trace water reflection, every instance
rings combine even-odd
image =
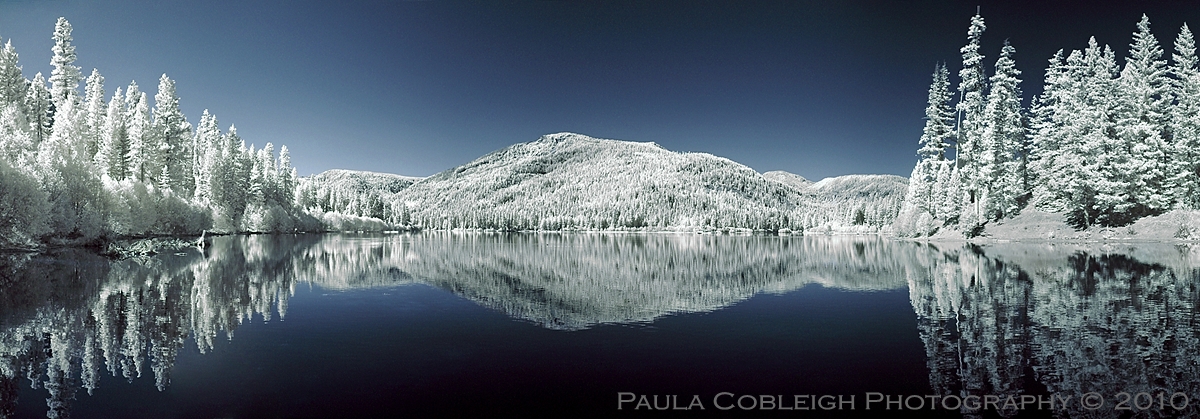
[[[1196,316],[1200,295],[1197,285],[1200,254],[1188,246],[1148,245],[1093,248],[1045,245],[970,247],[937,253],[907,274],[911,300],[918,317],[920,335],[925,344],[932,388],[939,394],[1000,396],[1043,395],[1068,401],[1054,405],[1054,413],[1061,417],[1115,417],[1132,414],[1141,417],[1195,417],[1200,389],[1200,334]],[[1080,399],[1090,392],[1104,398],[1103,406],[1087,410]],[[1006,417],[1021,413],[1018,409],[1001,407],[994,412]],[[972,417],[980,411],[961,409]],[[1132,410],[1116,410],[1121,402]]]
[[[131,380],[151,373],[160,391],[169,385],[175,358],[190,334],[202,353],[210,350],[220,334],[231,339],[239,324],[257,314],[268,320],[286,315],[288,299],[300,283],[332,289],[349,289],[422,283],[441,288],[519,318],[553,329],[575,330],[602,323],[646,322],[669,313],[711,311],[762,292],[782,293],[813,283],[855,290],[903,288],[902,267],[888,243],[878,239],[811,239],[768,237],[723,237],[684,235],[599,235],[577,234],[520,235],[448,234],[348,236],[292,235],[217,237],[204,248],[146,258],[110,261],[86,251],[68,249],[42,255],[0,254],[0,411],[0,418],[13,414],[19,379],[48,392],[48,417],[65,417],[77,388],[92,393],[102,373]]]
[[[863,237],[802,237],[574,234],[437,234],[405,235],[290,235],[217,237],[206,247],[147,258],[111,261],[85,251],[62,250],[46,255],[0,254],[0,418],[13,415],[19,383],[46,390],[48,417],[65,417],[78,390],[92,393],[103,375],[131,380],[149,374],[160,390],[168,387],[176,357],[190,335],[201,353],[210,351],[218,338],[231,338],[239,325],[257,315],[268,321],[285,317],[296,286],[316,285],[328,289],[355,289],[419,283],[443,289],[509,315],[550,329],[577,330],[607,323],[649,322],[667,314],[713,311],[761,293],[784,293],[813,283],[857,292],[908,288],[920,338],[926,347],[931,388],[940,395],[1056,395],[1074,400],[1055,413],[1072,417],[1104,417],[1113,410],[1083,410],[1077,400],[1085,393],[1097,392],[1111,398],[1118,393],[1186,393],[1200,405],[1200,333],[1197,329],[1199,253],[1187,247],[1151,246],[1094,249],[1053,245],[936,246]],[[1000,408],[1002,417],[1019,412]]]

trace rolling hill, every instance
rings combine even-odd
[[[379,218],[393,224],[436,229],[472,228],[506,230],[671,230],[702,231],[736,229],[770,231],[849,227],[855,224],[872,229],[890,224],[904,195],[906,180],[898,176],[874,175],[842,176],[813,183],[797,175],[779,171],[762,174],[731,160],[705,153],[674,152],[651,143],[599,139],[572,133],[547,134],[532,142],[515,144],[488,154],[466,164],[423,179],[367,172],[329,171],[302,181],[304,201],[326,210]]]

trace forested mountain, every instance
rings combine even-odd
[[[32,248],[50,244],[70,245],[93,244],[124,237],[249,232],[410,229],[762,231],[846,230],[875,231],[890,224],[899,211],[904,179],[896,176],[849,176],[813,182],[787,172],[758,173],[743,165],[711,154],[671,152],[654,144],[598,139],[571,133],[554,134],[499,150],[467,164],[427,178],[338,170],[300,179],[291,164],[287,146],[247,146],[233,126],[222,132],[216,117],[206,110],[194,126],[182,115],[174,81],[163,74],[152,98],[135,82],[107,94],[104,77],[96,69],[85,79],[77,66],[71,25],[61,17],[55,27],[51,77],[26,78],[10,41],[0,51],[0,248]]]
[[[845,175],[820,180],[803,189],[810,198],[802,211],[810,220],[807,224],[813,227],[826,226],[887,226],[894,221],[901,207],[903,198],[908,185],[908,178],[892,175]]]
[[[986,223],[1012,217],[1028,206],[1065,215],[1075,227],[1126,225],[1140,218],[1173,209],[1200,209],[1200,79],[1194,38],[1186,23],[1179,31],[1169,65],[1145,15],[1137,25],[1123,68],[1112,49],[1090,38],[1085,49],[1056,53],[1049,61],[1042,94],[1033,99],[1031,108],[1023,108],[1020,73],[1015,66],[1015,47],[1005,44],[989,78],[978,43],[986,27],[978,14],[971,19],[967,45],[961,49],[962,61],[957,96],[950,91],[949,70],[942,64],[936,68],[928,95],[927,119],[905,203],[895,228],[899,234],[913,236],[932,234],[941,227],[960,228],[968,237],[978,233]]]
[[[571,133],[558,133],[498,150],[459,167],[420,180],[363,172],[329,171],[301,181],[304,207],[316,206],[323,210],[379,218],[397,225],[436,229],[469,228],[507,230],[677,230],[696,231],[734,229],[776,231],[785,229],[797,231],[820,227],[839,228],[856,225],[874,228],[890,224],[898,211],[907,182],[900,176],[850,175],[813,183],[788,172],[770,172],[764,175],[736,162],[704,153],[671,152],[655,144],[602,139]]]
[[[337,169],[333,169],[309,177],[301,178],[297,191],[297,203],[304,208],[316,208],[323,212],[335,212],[375,218],[382,220],[392,220],[394,224],[406,223],[396,212],[396,195],[422,178],[383,173]]]

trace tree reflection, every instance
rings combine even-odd
[[[1047,245],[998,247],[984,251],[966,249],[932,253],[929,263],[909,272],[910,295],[927,351],[931,386],[942,395],[1053,395],[1073,401],[1054,408],[1059,417],[1116,417],[1123,412],[1152,417],[1195,416],[1195,395],[1200,393],[1200,332],[1197,328],[1198,288],[1195,252],[1188,248],[1160,245],[1139,245],[1137,249],[1087,248]],[[1151,395],[1154,400],[1152,410],[1126,412],[1114,409],[1119,393]],[[1106,406],[1095,410],[1083,409],[1079,398],[1092,391],[1106,397]],[[1168,405],[1170,397],[1180,391],[1193,399],[1189,408],[1179,412]],[[997,409],[1003,417],[1020,413],[1013,409]],[[1169,400],[1165,410],[1158,405],[1160,392]],[[983,413],[963,409],[969,416]]]
[[[907,288],[926,350],[931,386],[939,395],[988,395],[1054,394],[1074,400],[1091,391],[1110,397],[1120,392],[1200,394],[1200,333],[1197,328],[1199,253],[1186,247],[1150,246],[1093,249],[1050,245],[937,246],[864,237],[792,237],[649,234],[537,234],[427,233],[387,235],[272,235],[216,237],[202,249],[115,261],[85,251],[66,249],[47,254],[0,254],[0,418],[14,414],[19,381],[47,391],[48,417],[66,416],[79,388],[93,394],[104,375],[130,380],[150,374],[160,391],[170,386],[172,367],[190,334],[201,354],[211,351],[218,338],[230,339],[239,325],[257,315],[268,321],[287,315],[288,301],[299,284],[330,289],[355,289],[419,283],[437,287],[546,329],[577,330],[608,323],[650,322],[666,314],[717,310],[760,293],[783,293],[813,284],[862,292]],[[1077,402],[1056,413],[1073,417],[1103,416],[1103,412],[1082,410]]]
[[[25,377],[32,387],[47,390],[48,417],[66,416],[78,387],[92,394],[104,374],[131,380],[151,373],[160,391],[169,385],[174,361],[190,333],[201,353],[210,351],[219,334],[231,338],[238,325],[257,314],[266,320],[287,315],[287,301],[299,283],[336,290],[422,283],[441,288],[519,318],[553,329],[576,330],[603,323],[646,322],[670,313],[712,311],[762,292],[782,293],[813,283],[856,290],[900,289],[904,266],[889,243],[876,238],[723,237],[688,235],[533,234],[442,234],[349,236],[293,235],[232,236],[213,238],[206,248],[112,262],[85,251],[67,249],[48,254],[0,254],[0,414],[8,417],[16,403],[16,378]]]

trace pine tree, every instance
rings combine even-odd
[[[1181,29],[1174,45],[1175,51],[1169,71],[1173,76],[1172,95],[1176,101],[1170,112],[1173,138],[1173,176],[1170,183],[1175,187],[1175,200],[1181,208],[1200,209],[1200,69],[1197,64],[1196,47],[1193,35],[1185,23]]]
[[[948,71],[945,65],[939,65],[935,70],[928,97],[926,112],[926,123],[921,140],[922,147],[918,150],[923,165],[926,178],[923,182],[929,185],[928,192],[921,195],[924,200],[921,205],[933,217],[938,217],[938,210],[942,203],[934,196],[944,196],[944,190],[945,184],[936,184],[936,176],[942,162],[946,161],[946,151],[954,137],[954,113],[950,107],[951,95],[949,91],[949,82]]]
[[[116,181],[127,179],[129,165],[127,159],[129,151],[129,143],[126,130],[125,119],[124,99],[119,86],[107,106],[107,114],[104,120],[104,124],[101,130],[101,142],[95,158],[96,166],[105,174]]]
[[[22,74],[22,70],[18,63],[18,55],[12,45],[11,40],[9,40],[0,51],[0,104],[22,104],[28,88],[28,82]]]
[[[129,141],[129,150],[127,160],[129,164],[129,176],[136,180],[149,183],[153,182],[160,169],[156,166],[158,149],[151,126],[149,111],[145,93],[138,92],[135,85],[130,85],[129,93],[137,93],[131,109],[127,109],[126,128]],[[126,105],[130,103],[128,93],[126,97]]]
[[[213,198],[213,182],[219,174],[215,167],[222,162],[222,155],[223,145],[217,119],[205,109],[201,117],[193,141],[195,153],[194,173],[195,183],[194,197],[204,202],[210,202]]]
[[[235,231],[241,228],[242,222],[242,216],[245,212],[249,198],[251,173],[254,159],[237,133],[236,127],[232,125],[220,140],[221,157],[214,167],[213,181],[211,182],[213,207],[215,214],[214,227],[223,230],[230,230]]]
[[[963,182],[965,202],[969,207],[963,209],[973,212],[971,220],[978,220],[981,209],[979,203],[982,181],[979,172],[979,160],[981,152],[981,137],[983,125],[984,95],[986,88],[986,76],[983,65],[984,56],[979,53],[981,36],[986,29],[983,18],[977,13],[972,19],[968,32],[968,43],[960,49],[964,65],[959,74],[961,79],[958,89],[961,98],[957,106],[958,116],[956,161],[961,168],[960,175]]]
[[[946,219],[948,223],[958,223],[962,213],[961,209],[962,199],[962,182],[960,168],[955,164],[949,164],[948,171],[949,175],[943,187],[945,199],[941,207],[938,212],[940,218]]]
[[[52,117],[53,111],[50,99],[50,94],[45,85],[45,81],[41,73],[37,73],[29,84],[24,100],[24,112],[29,121],[34,141],[35,148],[43,141],[49,138],[52,125]]]
[[[1035,98],[1031,107],[1031,130],[1030,170],[1032,174],[1032,205],[1054,212],[1066,211],[1053,188],[1054,170],[1063,150],[1062,137],[1062,123],[1067,111],[1066,105],[1070,100],[1071,79],[1064,61],[1063,50],[1059,49],[1049,61],[1045,74],[1042,94]]]
[[[86,157],[90,159],[97,153],[103,136],[103,131],[107,110],[104,98],[104,77],[94,68],[86,82],[84,104],[85,102],[84,139],[87,151]]]
[[[930,210],[934,218],[944,220],[948,217],[945,212],[945,205],[950,178],[951,166],[955,162],[948,160],[943,160],[936,163],[935,167],[936,171],[933,183],[930,189],[930,195],[929,199],[930,205]]]
[[[82,78],[80,68],[73,65],[76,59],[75,48],[72,44],[72,28],[65,18],[61,17],[57,21],[53,35],[54,45],[52,49],[53,55],[51,61],[53,68],[49,81],[51,85],[51,97],[55,108],[62,108],[68,100],[74,101],[78,100],[78,85]]]
[[[985,108],[979,165],[984,195],[985,216],[993,220],[1016,214],[1020,196],[1024,194],[1023,173],[1019,172],[1020,167],[1019,158],[1024,153],[1020,149],[1024,143],[1025,133],[1021,104],[1019,72],[1012,57],[1016,50],[1006,42],[997,61],[995,73],[990,80],[991,87]]]
[[[28,90],[28,82],[21,73],[17,55],[10,41],[0,50],[0,158],[8,158],[11,165],[18,166],[31,166],[36,148],[25,111],[25,97]]]
[[[91,164],[90,156],[85,156],[84,144],[82,140],[84,133],[84,114],[78,109],[78,105],[74,102],[64,102],[65,107],[58,109],[50,137],[39,145],[38,158],[40,165],[45,169],[42,173],[48,173],[50,169],[67,165]]]
[[[292,167],[291,162],[290,151],[286,145],[281,145],[280,149],[278,170],[280,174],[279,181],[279,204],[285,208],[290,208],[294,205],[295,199],[294,199],[297,180],[296,175],[296,169]]]
[[[1170,204],[1168,179],[1170,171],[1168,141],[1170,137],[1168,120],[1171,101],[1170,86],[1167,74],[1166,61],[1161,59],[1163,52],[1158,42],[1150,32],[1148,18],[1143,15],[1131,45],[1130,56],[1119,78],[1118,109],[1116,133],[1122,143],[1118,145],[1121,149],[1112,151],[1128,153],[1128,163],[1121,170],[1119,177],[1110,180],[1125,183],[1128,189],[1126,194],[1133,202],[1126,215],[1131,219],[1150,214],[1157,214],[1168,209]]]
[[[163,74],[160,79],[153,113],[155,138],[159,143],[159,155],[162,164],[161,173],[166,174],[167,179],[160,179],[160,183],[170,185],[178,192],[186,196],[191,196],[194,183],[193,172],[193,150],[190,141],[191,127],[179,108],[179,99],[176,94],[174,81]]]
[[[938,64],[933,74],[933,81],[928,92],[928,102],[926,110],[926,122],[920,142],[921,147],[917,152],[923,161],[937,161],[944,160],[946,149],[954,136],[954,114],[949,105],[951,99],[949,88],[948,70],[944,65]]]
[[[1128,166],[1128,154],[1120,152],[1122,144],[1115,135],[1117,66],[1114,53],[1106,46],[1102,48],[1092,37],[1083,53],[1073,52],[1067,59],[1070,83],[1069,96],[1062,119],[1062,133],[1063,148],[1051,178],[1060,180],[1058,192],[1069,221],[1080,227],[1087,227],[1094,224],[1113,224],[1130,206],[1127,184],[1121,180],[1128,175],[1123,172]]]

